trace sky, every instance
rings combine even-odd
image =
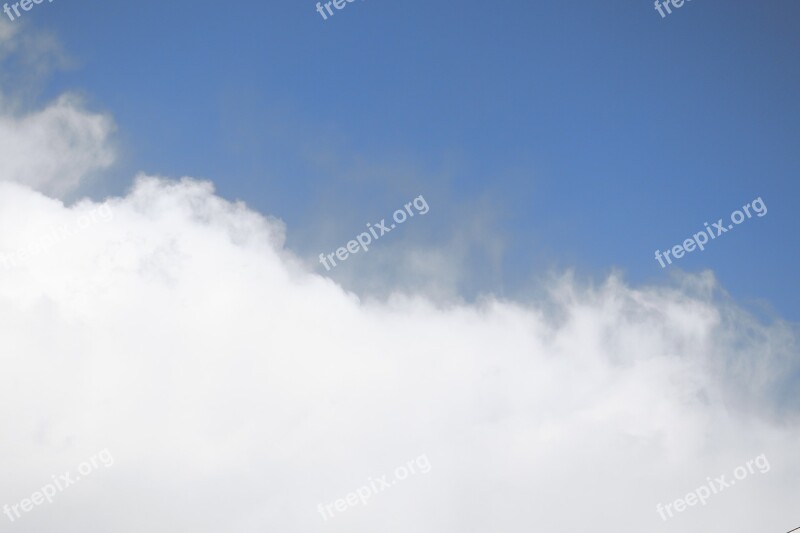
[[[104,449],[115,459],[30,511],[0,515],[2,529],[98,531],[523,531],[777,531],[797,527],[800,354],[798,350],[798,202],[800,87],[796,2],[688,1],[662,18],[652,2],[490,3],[354,0],[324,19],[313,2],[53,1],[0,21],[0,364],[0,467],[10,481],[0,486],[0,505],[14,505]],[[724,473],[741,484],[665,519],[658,510]],[[722,227],[699,248],[662,266],[657,257],[720,221]],[[370,503],[335,505],[383,473],[394,479],[385,494],[371,487]],[[750,214],[733,226],[730,214],[746,206]],[[405,480],[396,475],[401,464],[418,468]],[[383,219],[392,231],[370,234]]]
[[[797,321],[797,226],[791,215],[800,163],[797,122],[799,81],[795,60],[800,40],[792,22],[800,13],[794,2],[689,2],[663,20],[651,4],[559,3],[541,6],[520,2],[494,9],[482,2],[354,2],[326,21],[307,2],[236,3],[236,8],[181,0],[170,2],[94,2],[42,4],[19,21],[54,32],[74,59],[73,69],[52,78],[40,97],[49,99],[65,91],[80,91],[96,109],[112,113],[119,130],[121,160],[110,178],[85,193],[124,193],[132,173],[144,171],[175,177],[190,175],[214,180],[220,194],[287,221],[289,245],[309,260],[351,238],[364,224],[391,212],[408,197],[425,194],[435,205],[428,228],[400,237],[435,247],[461,234],[458,255],[445,261],[449,276],[460,277],[452,293],[471,297],[487,291],[513,298],[546,272],[574,268],[584,276],[601,278],[617,268],[636,283],[662,283],[673,270],[714,271],[728,291],[747,304]],[[653,253],[677,244],[759,196],[769,208],[769,216],[745,224],[700,254],[690,254],[668,268],[661,268]],[[343,282],[369,266],[347,264],[333,275]]]

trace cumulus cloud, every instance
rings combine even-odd
[[[71,64],[54,35],[0,20],[0,180],[22,183],[49,195],[62,198],[74,192],[95,173],[108,167],[114,162],[114,152],[110,140],[114,125],[110,117],[86,109],[79,96],[67,94],[45,105],[37,105],[33,100],[44,79],[55,70],[66,68]]]
[[[0,328],[3,340],[0,391],[1,503],[16,503],[98,451],[108,448],[115,461],[8,526],[20,532],[62,529],[81,531],[375,531],[400,532],[567,531],[630,532],[785,531],[796,525],[798,410],[784,395],[798,369],[795,330],[779,321],[764,325],[726,299],[711,275],[687,277],[670,287],[632,287],[614,275],[596,287],[567,275],[555,280],[543,301],[513,302],[487,298],[479,303],[439,306],[424,296],[396,293],[386,300],[362,299],[306,268],[286,247],[283,223],[216,196],[211,183],[140,176],[128,194],[99,203],[86,200],[69,206],[15,183],[0,183],[0,250],[21,250],[53,228],[69,226],[103,207],[114,214],[51,244],[47,251],[4,271],[0,279]],[[763,453],[772,467],[665,522],[655,507],[672,501]],[[431,472],[411,478],[325,521],[316,506],[330,503],[425,453]]]
[[[113,121],[105,115],[87,111],[76,96],[64,95],[43,109],[20,115],[13,113],[10,109],[0,107],[0,145],[2,149],[0,160],[0,179],[25,184],[52,196],[61,197],[76,190],[91,173],[109,167],[115,158],[108,140],[113,130]]]

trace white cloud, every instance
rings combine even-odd
[[[106,115],[87,111],[78,96],[67,94],[44,106],[37,106],[35,102],[44,79],[55,70],[70,67],[70,61],[57,39],[51,34],[0,19],[0,180],[25,184],[49,195],[62,198],[73,193],[96,172],[108,167],[114,162],[114,152],[110,143],[110,137],[114,129],[113,121]]]
[[[377,531],[395,532],[572,531],[782,532],[795,526],[798,495],[797,408],[775,397],[798,367],[794,333],[785,324],[762,325],[719,295],[712,276],[688,277],[677,287],[632,288],[614,276],[598,287],[584,286],[569,276],[553,281],[550,300],[523,304],[491,300],[442,308],[423,297],[395,295],[387,301],[361,301],[324,277],[308,272],[284,247],[284,225],[215,196],[210,183],[140,177],[128,196],[107,200],[115,216],[55,245],[47,256],[4,273],[0,280],[0,426],[0,468],[4,473],[0,502],[13,504],[97,451],[108,447],[116,463],[9,525],[19,532],[61,529],[80,531]],[[45,228],[65,224],[98,207],[88,200],[69,207],[18,185],[0,182],[0,251],[19,249]],[[773,468],[664,523],[655,511],[656,503],[667,503],[764,452]],[[316,509],[423,453],[433,469],[325,522]]]
[[[41,110],[18,116],[5,109],[0,108],[0,144],[2,151],[0,158],[0,180],[25,184],[50,195],[61,197],[75,190],[91,173],[109,167],[115,158],[109,143],[109,137],[113,130],[113,121],[108,117],[85,110],[75,96],[63,96]]]

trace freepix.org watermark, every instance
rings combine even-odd
[[[665,505],[657,504],[656,510],[659,515],[665,522],[669,518],[673,518],[672,509],[677,513],[685,511],[689,507],[694,506],[698,503],[705,506],[709,498],[735,485],[737,480],[741,481],[747,478],[751,474],[755,474],[754,465],[762,474],[770,471],[770,465],[765,455],[763,453],[754,459],[746,461],[746,466],[738,466],[733,472],[734,479],[726,480],[726,474],[714,479],[707,477],[707,485],[703,485],[688,493],[685,497],[676,499],[674,502]]]
[[[4,3],[3,8],[4,13],[13,21],[17,18],[21,17],[20,8],[24,11],[30,11],[34,4],[41,4],[45,0],[22,0],[13,4],[12,3],[10,7],[8,3]],[[52,3],[54,0],[48,0],[48,3]],[[12,16],[12,9],[14,14]]]
[[[356,0],[332,0],[322,3],[317,1],[316,8],[317,12],[322,16],[323,20],[327,20],[329,16],[333,16],[334,12],[331,8],[331,4],[338,10],[342,10],[346,5],[355,1]],[[327,10],[327,16],[325,12],[326,12]]]
[[[368,247],[373,241],[378,239],[385,234],[396,228],[397,225],[405,222],[409,217],[413,217],[414,213],[411,209],[412,205],[420,215],[425,215],[429,210],[429,206],[421,194],[411,202],[405,204],[404,209],[399,209],[395,211],[393,215],[394,222],[387,228],[385,219],[374,225],[367,223],[368,232],[364,232],[357,236],[355,240],[351,240],[343,247],[338,248],[335,252],[327,255],[320,253],[319,258],[321,263],[328,271],[337,266],[334,257],[342,261],[346,260],[350,254],[354,254],[361,250],[368,251]],[[330,262],[332,266],[327,263]]]
[[[89,475],[101,465],[107,468],[114,465],[114,460],[109,450],[105,449],[78,465],[78,474],[73,476],[70,472],[57,476],[52,475],[52,482],[45,485],[39,490],[33,493],[29,498],[25,498],[16,504],[3,506],[3,513],[13,522],[22,517],[20,510],[25,513],[30,512],[34,507],[42,504],[46,501],[51,504],[56,495]]]
[[[661,16],[662,19],[666,17],[666,14],[671,14],[672,10],[670,4],[675,8],[679,8],[683,6],[685,1],[692,1],[690,0],[655,0],[655,8]]]
[[[394,479],[388,480],[386,475],[374,478],[370,477],[367,484],[348,494],[344,498],[338,499],[328,504],[318,504],[317,508],[325,521],[334,517],[334,509],[340,513],[345,511],[349,508],[361,504],[366,506],[369,498],[393,486],[398,482],[418,473],[426,474],[432,469],[426,454],[424,454],[394,469]]]
[[[764,217],[767,213],[767,208],[762,199],[759,197],[749,203],[743,206],[741,211],[737,210],[730,215],[731,223],[726,226],[721,218],[716,222],[709,226],[708,222],[704,222],[705,227],[703,231],[696,233],[690,238],[685,240],[682,245],[675,245],[672,249],[668,249],[662,253],[659,249],[655,253],[655,258],[664,269],[665,265],[664,260],[665,258],[668,264],[672,264],[671,253],[674,259],[679,259],[683,256],[685,252],[691,252],[697,248],[702,251],[706,243],[722,235],[747,219],[752,218],[751,207],[753,211],[758,217]]]
[[[26,248],[10,252],[0,252],[0,267],[7,269],[17,268],[26,265],[30,259],[47,254],[52,246],[73,237],[79,232],[87,229],[101,220],[113,220],[113,212],[106,203],[77,217],[73,226],[63,225],[45,234],[41,234],[37,239],[32,239]]]

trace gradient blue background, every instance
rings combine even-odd
[[[425,224],[415,223],[415,236],[446,239],[448,229],[480,208],[505,246],[499,275],[474,275],[464,293],[488,290],[511,296],[538,273],[569,268],[599,280],[615,267],[634,283],[664,283],[676,267],[692,272],[710,268],[741,303],[798,320],[797,179],[800,174],[798,2],[789,0],[763,2],[692,0],[663,20],[650,1],[602,2],[356,1],[324,22],[311,1],[188,1],[54,0],[24,14],[25,24],[55,31],[77,67],[53,78],[41,96],[42,102],[66,90],[84,93],[90,108],[109,111],[119,125],[120,162],[92,194],[123,193],[138,170],[174,177],[186,175],[214,180],[220,194],[287,221],[288,245],[306,258],[334,249],[417,194],[424,194],[432,209]],[[770,210],[662,271],[653,251],[670,247],[760,195]]]

